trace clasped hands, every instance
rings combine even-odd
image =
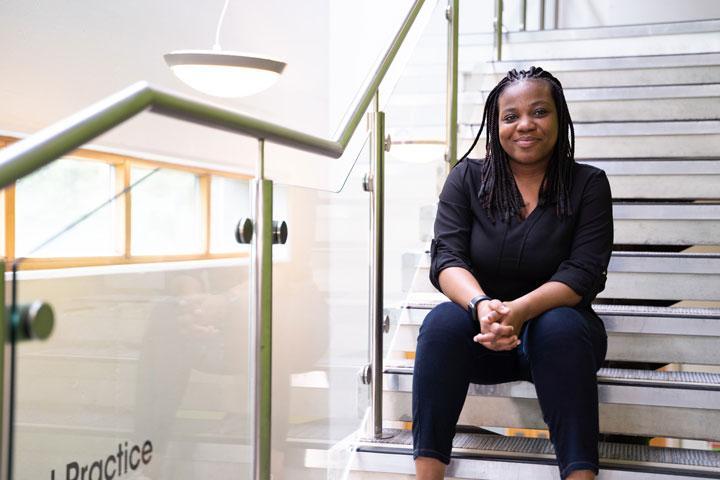
[[[519,304],[515,302],[508,302],[504,303],[496,299],[481,302],[477,305],[478,311],[478,317],[480,324],[480,334],[476,335],[473,340],[491,350],[498,351],[512,350],[518,346],[521,342],[518,335],[522,326],[527,319],[523,313],[523,310]]]

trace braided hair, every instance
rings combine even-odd
[[[507,74],[490,92],[486,101],[479,132],[469,150],[460,160],[466,159],[476,145],[487,120],[486,156],[481,169],[481,186],[477,194],[482,206],[493,220],[499,216],[504,222],[515,216],[519,216],[524,205],[523,199],[515,182],[506,153],[502,148],[499,138],[499,118],[498,103],[500,96],[508,85],[523,80],[541,80],[547,82],[550,86],[558,117],[558,138],[552,153],[539,194],[538,205],[556,202],[556,214],[560,217],[572,215],[569,189],[572,183],[575,139],[573,125],[561,84],[553,75],[541,68],[532,66],[529,70],[510,70]]]

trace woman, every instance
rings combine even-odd
[[[414,454],[418,480],[441,479],[449,459],[455,428],[470,383],[493,384],[520,380],[532,381],[556,452],[562,479],[593,479],[598,471],[598,407],[596,373],[605,358],[607,344],[604,326],[589,304],[604,287],[613,241],[611,193],[604,171],[574,162],[574,131],[560,81],[539,67],[524,71],[512,71],[488,94],[481,129],[487,120],[486,157],[482,162],[464,157],[450,173],[440,196],[432,247],[431,282],[453,302],[441,303],[428,314],[419,333],[413,381],[413,422]]]

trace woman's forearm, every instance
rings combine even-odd
[[[571,307],[576,305],[581,301],[582,297],[565,284],[560,282],[550,281],[525,295],[514,300],[510,304],[514,305],[522,310],[526,319],[534,318],[551,309],[563,306],[567,306]]]
[[[484,293],[474,276],[466,269],[459,267],[449,267],[441,271],[438,279],[442,292],[453,302],[465,308],[473,297]]]

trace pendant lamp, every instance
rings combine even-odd
[[[220,32],[229,1],[226,0],[216,28],[215,43],[211,50],[178,50],[164,55],[165,61],[179,79],[192,88],[209,95],[227,98],[234,98],[252,95],[267,89],[275,83],[287,64],[283,62],[266,57],[251,54],[222,50],[219,42]]]

